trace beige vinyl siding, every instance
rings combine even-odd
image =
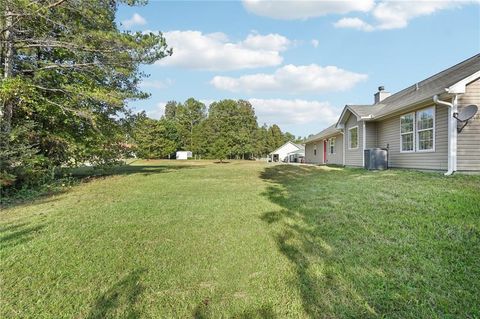
[[[343,135],[340,133],[338,134],[328,138],[327,151],[327,164],[330,164],[343,165]],[[330,140],[331,138],[335,138],[335,147],[334,154],[330,154]]]
[[[448,166],[448,129],[447,124],[448,108],[443,106],[437,106],[435,109],[435,152],[422,152],[400,153],[400,115],[386,119],[377,123],[377,131],[378,147],[385,148],[388,146],[389,167],[411,168],[439,170],[446,170]]]
[[[458,135],[457,140],[457,170],[462,171],[467,171],[480,170],[480,111],[468,123]],[[465,94],[460,97],[459,102],[459,110],[468,105],[475,104],[480,107],[480,79],[478,79],[467,85]]]
[[[346,121],[345,130],[345,141],[346,145],[344,146],[345,154],[345,166],[363,166],[363,150],[362,146],[363,140],[363,122],[358,122],[354,114],[350,113],[348,120]],[[358,148],[354,149],[349,149],[350,142],[349,141],[349,129],[358,125]]]
[[[319,164],[323,163],[322,157],[323,155],[323,144],[322,139],[318,141],[307,143],[305,145],[305,159],[306,163],[315,164]],[[317,152],[315,156],[314,151],[316,145]]]
[[[378,147],[377,138],[377,123],[373,122],[366,122],[366,128],[365,126],[366,132],[366,148],[374,148]]]

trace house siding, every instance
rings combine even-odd
[[[366,132],[366,148],[374,148],[378,147],[377,134],[377,123],[373,122],[366,122],[366,128],[365,126]]]
[[[327,164],[343,165],[343,134],[340,133],[338,134],[328,138],[327,151]],[[335,138],[335,146],[334,153],[330,155],[330,140],[331,138]]]
[[[458,135],[457,140],[457,170],[462,171],[467,171],[480,170],[480,112],[477,113],[468,123]],[[467,85],[465,94],[460,97],[459,102],[459,110],[468,105],[475,104],[480,107],[480,79],[478,79]]]
[[[437,106],[435,109],[435,152],[422,152],[400,153],[400,115],[392,117],[377,123],[377,146],[383,148],[388,148],[389,167],[409,168],[440,170],[446,170],[448,166],[448,129],[447,124],[448,120],[448,108],[443,106]]]
[[[322,157],[323,155],[323,140],[319,140],[314,142],[306,143],[305,146],[305,159],[306,163],[315,164],[319,164],[323,163]],[[314,155],[314,150],[316,146],[317,153],[318,154]]]
[[[346,145],[344,146],[345,156],[345,166],[363,166],[363,123],[361,120],[360,122],[356,120],[356,116],[351,113],[345,125],[345,141]],[[349,129],[358,125],[358,148],[354,149],[349,149]]]

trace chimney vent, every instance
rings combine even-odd
[[[374,104],[376,104],[380,102],[391,95],[389,92],[386,92],[384,86],[379,86],[378,88],[378,92],[374,94]]]

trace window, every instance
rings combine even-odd
[[[412,152],[419,151],[417,152],[434,151],[435,137],[435,108],[432,107],[424,109],[412,113],[406,114],[400,117],[400,152]]]
[[[358,148],[358,126],[357,126],[349,129],[349,149],[354,149]]]
[[[401,152],[414,152],[414,127],[415,129],[414,123],[415,113],[410,113],[400,117],[400,131],[401,135],[400,148]]]
[[[433,107],[431,108],[424,109],[416,112],[417,124],[417,132],[416,136],[417,144],[417,151],[427,151],[434,150],[434,130],[435,114],[435,110]]]
[[[317,154],[316,145],[314,145],[314,156],[318,155]]]
[[[335,138],[330,138],[329,143],[330,150],[330,154],[335,154],[335,139],[337,138],[333,137]]]

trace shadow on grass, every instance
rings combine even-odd
[[[272,306],[266,305],[261,306],[261,307],[243,310],[237,313],[231,315],[229,318],[242,319],[275,319],[276,317],[275,313]],[[205,299],[195,308],[192,315],[194,319],[206,319],[215,317],[210,311],[209,307],[210,301],[209,299]]]
[[[11,224],[4,226],[0,228],[0,249],[8,248],[27,242],[31,240],[40,233],[45,226],[43,224],[31,226],[27,223],[20,223],[18,224]]]
[[[318,199],[315,192],[311,193],[304,186],[306,180],[315,175],[320,174],[330,175],[334,179],[344,178],[346,174],[344,170],[303,166],[281,165],[267,168],[259,176],[270,183],[263,195],[272,202],[280,206],[281,210],[268,212],[262,215],[261,219],[270,225],[275,241],[280,252],[287,257],[294,267],[296,275],[295,285],[300,293],[305,313],[311,318],[328,318],[349,316],[372,317],[376,315],[374,310],[368,305],[368,301],[360,295],[342,274],[340,266],[337,262],[334,250],[322,233],[322,214],[332,208],[330,203],[325,200],[323,209],[317,208]],[[338,303],[342,304],[343,310],[336,309]]]
[[[139,297],[145,289],[141,282],[141,275],[146,272],[146,269],[138,269],[131,272],[126,276],[115,284],[107,291],[100,296],[95,302],[86,318],[87,319],[118,318],[126,318],[133,319],[141,317],[135,306]]]
[[[279,165],[266,168],[259,176],[269,184],[262,195],[281,208],[261,215],[261,219],[267,224],[280,252],[290,261],[296,275],[293,283],[299,291],[305,312],[310,318],[381,317],[413,318],[422,317],[477,317],[480,313],[478,306],[478,293],[480,270],[478,266],[480,238],[478,218],[480,197],[479,178],[461,177],[447,179],[439,174],[397,170],[371,172],[358,169],[333,169],[325,167]]]
[[[82,167],[67,170],[65,175],[70,177],[67,179],[60,179],[56,181],[44,190],[29,191],[27,196],[16,197],[15,195],[11,197],[2,195],[0,202],[0,209],[27,205],[33,202],[41,204],[57,200],[49,197],[55,195],[59,195],[68,191],[68,186],[84,182],[89,182],[98,179],[107,178],[111,176],[117,176],[139,174],[146,176],[156,174],[167,173],[179,170],[203,168],[205,166],[199,165],[122,165],[108,168]],[[62,186],[62,184],[67,186]]]
[[[205,167],[201,165],[122,165],[109,168],[82,167],[73,169],[70,171],[73,177],[80,178],[93,178],[106,177],[116,175],[122,175],[141,174],[146,176],[154,174],[166,173],[178,170],[195,169]]]

